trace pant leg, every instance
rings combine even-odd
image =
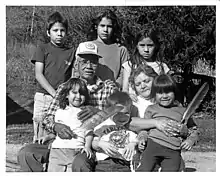
[[[95,162],[95,157],[94,153],[90,159],[87,157],[85,151],[84,153],[80,153],[74,157],[76,158],[73,159],[72,166],[72,172],[92,172],[95,170],[96,160]]]
[[[123,160],[109,157],[110,158],[108,158],[104,160],[97,161],[97,164],[95,170],[97,172],[131,172],[130,167],[130,162],[124,161]]]
[[[52,97],[49,95],[47,95],[37,92],[34,97],[34,104],[33,119],[34,135],[33,140],[35,140],[39,138],[40,137],[44,136],[46,133],[42,126],[42,120],[45,115],[50,104],[52,100]]]
[[[145,150],[143,151],[140,162],[140,166],[135,170],[138,172],[148,172],[153,171],[157,163],[158,157],[157,159],[157,155],[156,157],[158,151],[160,150],[160,146],[152,140],[150,139],[148,139],[147,146]]]
[[[43,167],[43,163],[47,163],[48,162],[49,154],[49,150],[47,145],[33,144],[29,144],[20,149],[20,150],[17,155],[18,165],[19,163],[21,171],[28,172],[43,172],[44,168]]]
[[[48,172],[72,172],[72,163],[74,158],[80,153],[82,149],[78,148],[79,149],[62,148],[52,148],[50,152],[49,161]]]
[[[185,168],[185,163],[181,155],[180,167],[179,171],[182,172],[184,172]]]
[[[164,158],[161,163],[162,170],[160,171],[165,172],[178,172],[180,169],[181,157],[180,150],[173,150],[169,148],[164,148]]]

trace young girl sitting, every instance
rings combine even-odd
[[[55,122],[62,123],[71,127],[71,128],[76,135],[70,140],[68,139],[62,139],[58,136],[56,136],[52,133],[40,139],[39,143],[43,143],[54,138],[56,139],[52,142],[49,160],[48,172],[72,172],[72,162],[75,156],[80,153],[86,152],[88,158],[92,157],[91,143],[92,145],[93,135],[92,131],[87,131],[79,127],[83,124],[77,118],[77,114],[81,111],[80,107],[86,104],[89,98],[88,90],[84,81],[78,78],[72,78],[67,82],[66,82],[64,87],[59,97],[59,103],[60,109],[57,110],[55,117]]]
[[[156,164],[161,165],[162,169],[161,171],[179,171],[181,160],[181,149],[190,150],[196,142],[197,137],[193,136],[188,136],[186,140],[179,137],[175,137],[167,136],[159,130],[155,129],[150,129],[148,139],[147,146],[142,155],[141,161],[141,165],[138,167],[137,171],[153,171]],[[151,97],[155,99],[156,104],[148,106],[145,112],[144,118],[149,119],[171,119],[180,122],[182,118],[185,108],[179,105],[175,98],[177,90],[176,84],[172,77],[166,74],[163,74],[156,77],[153,82],[152,86]],[[196,125],[191,117],[187,124],[188,129]]]
[[[159,49],[160,51],[160,44],[158,36],[158,33],[153,28],[151,29],[147,29],[138,33],[136,37],[134,42],[135,48],[133,53],[129,60],[122,65],[124,69],[123,74],[123,86],[122,90],[128,92],[133,95],[135,93],[130,88],[128,80],[132,70],[136,69],[138,65],[146,65],[151,66],[158,75],[162,73],[168,73],[170,70],[166,64],[162,62],[161,61],[160,54]],[[134,98],[133,96],[132,99]]]

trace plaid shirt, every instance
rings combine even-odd
[[[89,92],[90,97],[89,104],[90,105],[100,109],[101,110],[103,110],[105,107],[106,103],[106,99],[113,93],[119,89],[115,86],[112,86],[105,84],[99,89],[98,89],[94,92]],[[54,120],[55,114],[57,110],[59,107],[59,103],[58,98],[60,93],[63,88],[65,83],[64,83],[60,85],[57,90],[55,96],[52,101],[43,120],[42,124],[47,131],[50,132],[54,133],[53,129],[54,127]],[[102,80],[100,78],[96,78],[96,83],[98,83]]]

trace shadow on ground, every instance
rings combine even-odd
[[[185,172],[196,172],[196,169],[194,169],[196,168],[186,167],[184,171]]]
[[[25,103],[25,107],[22,106],[22,107],[9,97],[7,93],[6,96],[6,126],[8,125],[15,124],[32,123],[32,117],[33,105],[33,101],[28,101]]]

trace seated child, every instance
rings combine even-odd
[[[97,160],[104,160],[110,157],[111,158],[116,158],[119,160],[127,161],[128,167],[130,167],[129,164],[132,164],[133,157],[136,152],[136,146],[138,145],[137,134],[129,130],[128,129],[128,124],[130,121],[131,116],[136,116],[136,115],[132,113],[132,101],[128,94],[124,92],[116,92],[109,96],[107,100],[107,104],[110,106],[115,105],[123,106],[124,107],[121,111],[114,115],[109,118],[94,128],[94,136],[95,134],[94,140],[98,138],[99,138],[100,141],[104,141],[108,142],[112,144],[118,149],[118,153],[115,155],[111,155],[104,153],[105,152],[101,150],[97,152],[96,151],[96,156]]]
[[[79,108],[87,103],[89,96],[88,91],[86,85],[84,81],[78,78],[72,78],[66,82],[63,89],[60,94],[59,101],[60,110],[59,108],[55,115],[55,122],[64,124],[70,126],[73,131],[76,135],[71,139],[62,139],[58,136],[56,136],[52,133],[45,136],[41,138],[39,142],[43,143],[54,138],[55,138],[51,146],[51,149],[49,157],[49,161],[48,172],[72,172],[72,162],[75,156],[80,153],[85,152],[89,158],[92,156],[92,152],[91,148],[93,137],[93,132],[90,130],[86,130],[81,127],[82,122],[77,119],[77,114],[82,110]]]
[[[156,129],[150,129],[146,148],[144,151],[141,158],[141,163],[137,170],[138,171],[153,171],[156,165],[161,165],[161,171],[179,171],[181,162],[181,149],[190,150],[196,142],[198,138],[198,133],[191,133],[185,140],[181,137],[175,137],[167,136],[160,131]],[[148,106],[145,112],[144,118],[150,119],[152,118],[169,119],[174,120],[181,123],[182,118],[185,108],[181,106],[177,103],[175,98],[176,96],[177,88],[175,82],[172,77],[166,74],[163,74],[156,77],[153,82],[152,87],[151,95],[155,100],[156,104]],[[187,124],[187,127],[193,129],[196,125],[191,117]]]

